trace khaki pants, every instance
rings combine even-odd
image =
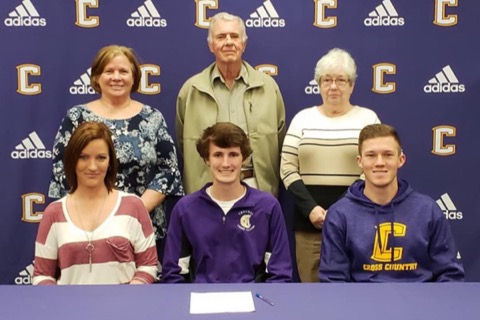
[[[318,274],[319,270],[320,255],[322,234],[320,233],[316,233],[296,231],[295,233],[296,251],[296,258],[298,270],[301,282],[319,282]]]

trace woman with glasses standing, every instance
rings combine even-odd
[[[351,184],[360,177],[361,171],[356,163],[358,136],[362,128],[370,124],[381,123],[374,111],[350,103],[350,97],[353,91],[357,75],[355,62],[349,53],[341,49],[333,48],[317,62],[315,70],[315,79],[318,84],[323,103],[300,111],[293,118],[284,141],[281,157],[281,177],[287,189],[293,197],[295,203],[294,222],[297,265],[301,282],[318,282],[318,273],[320,254],[322,226],[329,206],[338,200]]]

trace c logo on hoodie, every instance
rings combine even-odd
[[[252,231],[255,227],[255,225],[252,225],[251,219],[253,215],[253,213],[252,212],[248,210],[244,210],[239,213],[240,218],[239,220],[239,224],[236,226],[240,229],[244,231]]]
[[[393,251],[393,261],[397,261],[402,259],[403,249],[402,247],[390,247],[388,241],[390,236],[397,237],[404,237],[406,234],[406,225],[400,223],[394,222],[392,231],[392,223],[386,222],[387,223],[382,223],[377,227],[378,229],[375,236],[373,251],[371,258],[372,259],[379,262],[392,262],[392,249]]]

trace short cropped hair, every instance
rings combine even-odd
[[[357,68],[354,60],[350,54],[346,51],[342,49],[337,48],[333,48],[325,55],[320,58],[317,63],[315,68],[314,75],[314,79],[319,85],[321,77],[338,70],[343,70],[349,79],[351,84],[355,83],[357,76]]]
[[[114,145],[111,137],[111,133],[107,126],[100,122],[90,122],[86,121],[78,126],[73,133],[66,147],[64,155],[64,169],[67,182],[70,188],[69,192],[72,193],[77,189],[78,185],[76,170],[77,163],[84,148],[92,141],[98,139],[105,141],[108,147],[109,159],[109,166],[104,181],[109,193],[115,185],[118,168],[118,164]]]
[[[400,139],[398,133],[394,127],[386,124],[372,124],[368,125],[362,129],[359,135],[358,148],[358,152],[360,156],[362,153],[362,145],[364,141],[375,138],[382,137],[393,137],[398,144],[399,149],[399,153],[402,153],[402,148]]]
[[[226,122],[219,122],[214,125],[205,129],[201,138],[197,140],[196,147],[200,156],[206,161],[209,157],[209,151],[210,143],[221,148],[241,147],[240,148],[243,160],[247,159],[252,153],[252,151],[249,140],[243,129],[232,123]]]
[[[141,78],[141,70],[140,65],[133,49],[128,47],[116,45],[111,45],[103,47],[99,50],[94,59],[91,66],[91,73],[90,80],[92,88],[97,92],[101,94],[101,89],[98,83],[98,78],[103,72],[107,64],[111,62],[114,58],[120,55],[124,55],[128,59],[130,63],[133,76],[133,85],[131,89],[131,93],[135,92],[138,90]]]
[[[211,17],[208,31],[208,35],[207,40],[210,44],[213,40],[213,28],[216,23],[220,20],[225,21],[236,21],[239,23],[240,27],[240,39],[244,42],[246,41],[248,37],[247,36],[245,24],[241,17],[233,15],[229,13],[225,12],[220,12]]]

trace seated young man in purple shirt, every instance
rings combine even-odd
[[[257,281],[276,282],[291,282],[292,270],[289,246],[283,215],[279,202],[272,195],[250,187],[241,181],[241,165],[252,153],[248,138],[241,128],[233,124],[220,122],[206,129],[197,143],[197,150],[211,171],[212,182],[207,184],[200,190],[182,198],[173,209],[167,234],[163,265],[163,282],[172,283],[189,281],[199,283],[253,282]],[[184,164],[188,165],[187,158]]]
[[[397,178],[397,172],[405,163],[406,157],[402,150],[398,134],[393,127],[383,124],[368,125],[360,132],[357,161],[359,166],[363,169],[365,180],[356,182],[349,187],[346,196],[329,208],[323,228],[323,238],[319,274],[320,282],[434,282],[463,281],[464,277],[463,265],[456,258],[457,251],[449,224],[436,202],[428,196],[413,191],[407,182]]]

